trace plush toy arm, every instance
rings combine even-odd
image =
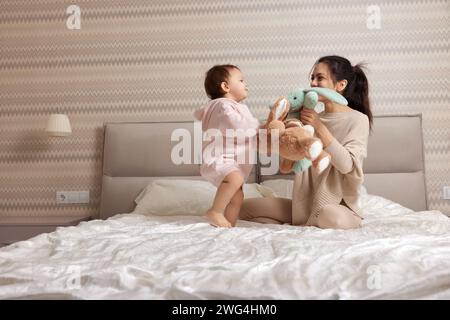
[[[284,158],[281,158],[280,167],[280,171],[282,174],[286,174],[291,172],[292,169],[294,164],[294,161],[289,160]]]
[[[308,109],[313,109],[315,108],[317,104],[319,99],[319,95],[314,91],[310,91],[306,93],[304,103],[304,107]]]
[[[316,171],[319,174],[323,172],[329,165],[330,163],[331,157],[326,151],[322,151],[320,155],[313,161],[312,166]]]
[[[304,89],[305,94],[306,93],[310,92],[314,92],[319,95],[324,97],[331,101],[335,102],[342,105],[348,105],[348,101],[342,95],[335,91],[327,88],[316,87],[312,87],[314,88]]]
[[[274,105],[270,107],[269,115],[266,119],[262,119],[259,121],[263,123],[263,125],[259,128],[268,128],[269,124],[273,121],[277,120],[282,121],[286,118],[289,111],[289,101],[284,97],[280,97],[274,104]]]
[[[269,123],[275,120],[283,121],[286,117],[288,113],[289,109],[289,101],[284,97],[280,97],[274,104],[269,114],[267,123]]]
[[[305,171],[312,165],[312,161],[306,158],[301,160],[296,161],[293,167],[293,171],[296,173],[299,173]]]

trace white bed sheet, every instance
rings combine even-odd
[[[268,225],[239,221],[237,227],[232,229],[213,228],[203,217],[193,216],[162,217],[133,214],[121,214],[105,221],[97,220],[82,223],[76,227],[60,227],[55,232],[44,234],[0,249],[0,298],[85,299],[450,299],[450,219],[439,211],[414,212],[381,197],[366,195],[361,198],[366,215],[362,228],[357,230],[323,230],[313,227],[301,227],[285,225]]]

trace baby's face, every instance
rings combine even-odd
[[[228,82],[229,90],[230,88],[229,94],[235,101],[239,102],[243,100],[247,97],[248,91],[248,89],[244,79],[244,77],[240,70],[238,69],[232,68],[234,69],[229,70],[230,76],[227,82]]]

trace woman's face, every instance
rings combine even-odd
[[[311,87],[317,87],[328,88],[334,90],[336,90],[335,86],[331,77],[328,66],[324,63],[319,63],[315,65],[311,75],[310,84]]]
[[[321,62],[315,65],[313,70],[311,74],[310,85],[312,87],[319,87],[331,89],[338,92],[342,94],[342,92],[345,88],[347,81],[345,80],[334,82],[327,64]],[[319,96],[319,101],[324,102],[325,100],[323,97]]]

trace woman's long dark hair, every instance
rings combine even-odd
[[[372,130],[373,116],[370,108],[369,93],[369,87],[368,80],[362,68],[366,66],[362,64],[357,64],[353,67],[348,59],[338,56],[331,55],[333,56],[325,56],[320,58],[316,63],[325,63],[329,69],[334,82],[342,80],[347,80],[347,85],[342,94],[348,101],[348,106],[368,116],[370,128]]]

